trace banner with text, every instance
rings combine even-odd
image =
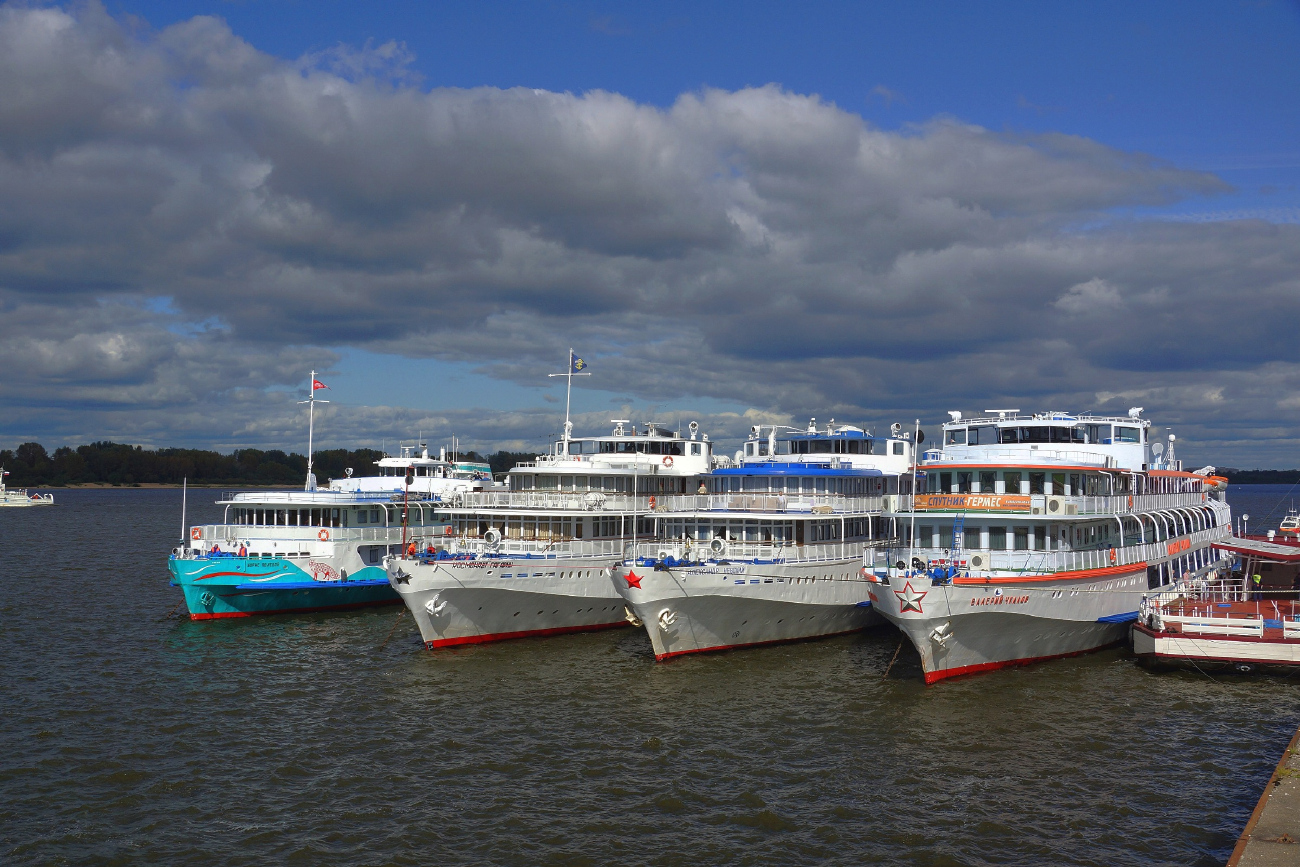
[[[915,499],[915,510],[1007,512],[1029,512],[1031,508],[1031,497],[1027,495],[985,494],[954,494],[932,493],[930,494],[918,494]]]

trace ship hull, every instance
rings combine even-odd
[[[182,589],[190,620],[207,620],[248,617],[257,615],[339,610],[396,604],[401,600],[391,587],[383,570],[375,565],[359,568],[344,580],[317,580],[293,561],[281,558],[196,560],[172,558],[169,562],[173,585]]]
[[[873,593],[876,609],[906,635],[919,653],[926,683],[1014,666],[1077,655],[1124,643],[1146,588],[1145,563],[1020,582],[1004,580],[999,583],[933,584],[926,575],[894,578],[892,585],[876,585]]]
[[[1140,663],[1149,668],[1183,668],[1212,672],[1295,674],[1300,665],[1300,641],[1293,638],[1272,638],[1219,635],[1176,633],[1155,629],[1140,623],[1133,627],[1132,639],[1134,652]]]
[[[426,647],[430,650],[528,637],[539,637],[627,626],[623,601],[613,590],[608,571],[609,560],[551,560],[530,562],[522,560],[435,561],[430,563],[390,559],[388,575],[393,587],[414,617]]]
[[[630,609],[644,625],[658,661],[688,654],[817,638],[857,631],[884,622],[872,609],[868,594],[870,585],[857,576],[857,560],[828,563],[706,565],[665,569],[624,565],[614,583]]]

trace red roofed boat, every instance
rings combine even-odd
[[[1145,600],[1133,633],[1133,647],[1140,661],[1151,667],[1187,667],[1206,671],[1265,672],[1294,673],[1300,665],[1300,597],[1300,541],[1294,536],[1270,534],[1235,536],[1215,545],[1216,549],[1239,556],[1242,568],[1231,575],[1193,582]]]

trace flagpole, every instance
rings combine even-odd
[[[564,428],[562,438],[564,445],[564,453],[568,454],[568,444],[571,434],[570,412],[572,377],[576,375],[591,375],[587,372],[574,372],[575,359],[574,352],[570,347],[566,372],[561,374],[548,374],[548,377],[564,376],[567,380],[566,391],[566,408]]]
[[[313,474],[313,446],[314,424],[314,411],[315,372],[313,368],[310,375],[309,386],[309,431],[308,464],[307,470],[308,476],[308,485],[307,490],[311,490],[310,481]]]
[[[569,355],[569,361],[567,366],[566,387],[566,412],[564,430],[564,440],[566,444],[566,455],[567,453],[567,444],[570,437],[570,412],[573,359],[574,355],[573,348],[570,348]]]
[[[313,471],[314,433],[314,405],[317,400],[314,395],[317,387],[316,382],[315,371],[312,369],[309,384],[309,396],[307,400],[298,402],[309,404],[309,432],[307,477],[305,483],[305,491],[315,491],[315,479]]]
[[[912,445],[912,457],[913,463],[912,472],[911,499],[908,558],[907,567],[908,575],[914,569],[913,565],[915,541],[915,501],[917,494],[916,488],[917,474],[917,466],[919,459],[917,452],[919,432],[919,418],[915,423],[915,430]]]

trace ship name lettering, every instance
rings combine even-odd
[[[975,597],[970,600],[970,606],[1022,604],[1029,602],[1029,595],[1015,596],[999,596],[991,595],[982,597]]]

